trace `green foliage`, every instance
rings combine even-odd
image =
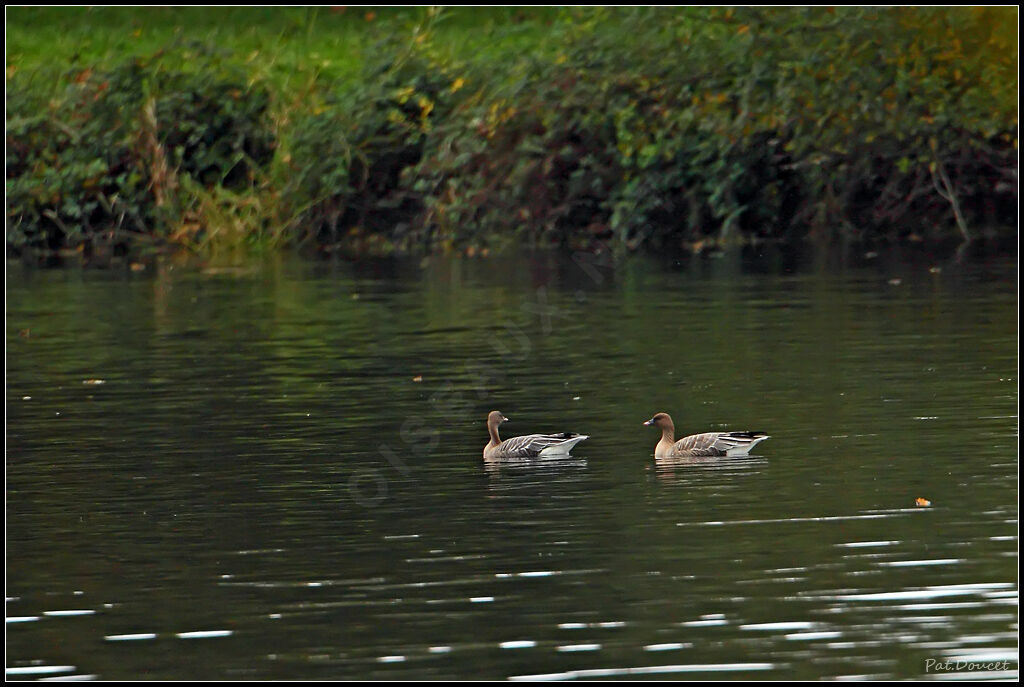
[[[269,104],[269,93],[262,88],[247,87],[243,75],[224,74],[217,78],[180,72],[162,75],[154,88],[160,95],[156,99],[156,117],[159,143],[169,152],[169,165],[207,186],[217,185],[236,190],[249,185],[259,170],[268,164],[274,153],[274,136],[266,116]]]
[[[121,97],[106,117],[95,117],[93,105],[97,91],[88,74],[83,72],[60,101],[40,102],[29,87],[23,90],[19,81],[9,82],[7,142],[7,239],[10,246],[17,248],[28,246],[53,249],[77,244],[98,230],[147,231],[151,216],[145,172],[131,164],[132,146],[125,133],[112,126],[110,121],[120,106]]]
[[[827,9],[664,10],[604,9],[567,10],[572,28],[554,60],[523,60],[514,67],[491,75],[426,137],[423,160],[408,172],[424,206],[422,235],[469,247],[512,239],[586,246],[597,240],[628,246],[800,237],[814,231],[827,237],[837,230],[857,238],[919,234],[928,228],[938,236],[972,225],[1016,224],[1015,62],[1004,53],[986,59],[984,46],[1009,40],[999,13],[952,8],[931,10]]]
[[[242,62],[233,51],[176,43],[166,51],[111,68],[73,69],[40,90],[41,75],[18,71],[8,78],[8,245],[56,248],[131,232],[161,235],[197,247],[213,237],[306,241],[327,249],[481,249],[513,242],[587,247],[601,242],[627,248],[818,237],[976,236],[984,227],[1017,225],[1016,8],[962,8],[597,8],[505,10],[477,15],[423,8],[391,14],[385,23],[366,10],[351,50],[361,49],[362,73],[333,70],[330,56],[314,55],[283,79],[281,66],[256,49]],[[313,36],[319,18],[311,10],[282,30],[295,41]]]
[[[257,172],[271,160],[274,150],[273,134],[266,117],[270,95],[262,88],[247,85],[244,75],[221,65],[213,54],[189,55],[194,72],[174,68],[182,56],[161,54],[145,60],[135,58],[107,71],[76,70],[47,102],[40,102],[29,76],[18,75],[8,83],[7,174],[8,243],[11,247],[50,250],[91,245],[98,241],[118,245],[135,234],[150,235],[168,233],[188,209],[190,199],[177,196],[182,176],[206,186],[216,185],[234,189],[250,187]]]
[[[371,244],[387,247],[408,245],[417,238],[413,223],[422,213],[422,200],[405,184],[409,170],[420,162],[426,142],[433,135],[434,121],[451,119],[453,99],[460,86],[448,73],[429,40],[432,24],[414,24],[408,33],[414,37],[411,43],[384,37],[376,44],[364,78],[356,88],[344,83],[326,95],[323,105],[298,119],[288,155],[289,177],[283,188],[283,202],[289,207],[302,236],[330,248],[344,239],[360,241],[368,237]]]

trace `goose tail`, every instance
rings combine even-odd
[[[550,456],[567,456],[575,445],[589,438],[589,435],[570,435],[569,437],[559,442],[549,446],[540,451],[539,456],[547,457]]]
[[[730,438],[737,440],[736,444],[727,450],[727,456],[746,456],[757,444],[772,437],[763,432],[736,432],[729,434]]]

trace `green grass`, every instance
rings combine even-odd
[[[328,79],[355,79],[362,69],[364,50],[386,36],[414,38],[414,29],[427,23],[429,8],[233,7],[8,7],[6,19],[8,79],[14,71],[48,73],[111,65],[131,56],[146,56],[168,47],[196,42],[215,45],[224,50],[226,59],[247,65],[255,76],[265,78],[276,87],[287,91],[295,78],[306,82],[311,74]],[[554,53],[558,45],[557,36],[565,10],[554,8],[454,8],[442,10],[433,24],[437,45],[451,57],[469,62],[480,60],[493,61],[522,54],[523,50]]]

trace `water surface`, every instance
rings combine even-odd
[[[960,261],[921,252],[900,256],[787,254],[768,249],[681,260],[534,255],[484,260],[445,258],[322,263],[283,259],[226,269],[157,262],[142,270],[26,270],[9,264],[7,291],[7,677],[94,677],[102,679],[462,679],[551,678],[797,679],[934,677],[927,660],[988,662],[984,677],[1017,677],[1017,265],[1013,258],[977,254]],[[640,424],[658,410],[673,413],[678,431],[763,430],[773,435],[748,458],[655,462],[656,433]],[[484,466],[485,413],[497,407],[512,419],[504,434],[574,430],[591,435],[568,460]],[[936,676],[963,677],[975,668],[962,664]]]

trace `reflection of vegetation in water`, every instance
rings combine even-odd
[[[285,8],[149,8],[143,13],[116,8],[21,8],[9,12],[8,94],[8,244],[19,250],[120,250],[128,240],[154,236],[209,253],[230,244],[263,248],[306,241],[327,250],[454,249],[474,253],[523,242],[638,247],[832,235],[976,237],[993,226],[1016,224],[1016,9],[958,8],[541,8],[480,10]]]
[[[308,262],[274,257],[236,269],[193,270],[167,261],[141,273],[13,268],[8,286],[8,541],[13,615],[62,608],[104,608],[95,618],[48,618],[10,634],[12,660],[36,660],[42,639],[60,642],[62,661],[112,679],[147,669],[164,678],[236,674],[239,665],[255,665],[259,678],[292,678],[319,665],[328,679],[380,674],[376,656],[465,642],[455,668],[432,662],[424,669],[492,676],[559,670],[572,667],[563,652],[476,651],[484,641],[591,639],[558,624],[614,621],[622,627],[593,629],[642,664],[648,646],[668,639],[693,643],[693,663],[773,660],[808,679],[850,668],[832,661],[836,649],[738,629],[740,623],[811,620],[862,644],[851,661],[882,661],[896,675],[918,676],[923,648],[876,638],[922,610],[838,603],[834,595],[996,583],[1012,590],[1016,572],[1016,267],[1011,258],[938,264],[929,250],[907,258],[784,254],[770,249],[671,259],[634,257],[601,263],[598,281],[573,259],[544,254],[495,258]],[[681,430],[767,429],[774,437],[754,460],[666,466],[651,458],[654,439],[640,423],[656,410],[670,410]],[[591,434],[576,462],[488,469],[481,462],[486,410],[501,407],[522,432],[573,429]],[[967,635],[1015,638],[1013,608],[978,591],[927,628],[923,642],[954,642]],[[263,640],[227,642],[187,663],[160,661],[162,642],[143,642],[129,655],[102,636],[121,631],[175,632],[226,627]],[[349,479],[364,474],[383,476],[387,498],[373,508],[354,501]],[[504,358],[491,343],[511,321],[530,341],[529,355]],[[726,614],[713,647],[700,645],[708,627],[681,626],[706,614]],[[540,290],[561,312],[549,330],[533,311]],[[879,562],[963,559],[956,564],[905,568]],[[392,448],[411,469],[405,475],[389,464],[380,446]],[[285,644],[298,660],[259,661]],[[309,657],[357,652],[355,661],[326,661]],[[436,435],[436,447],[418,452],[414,440]],[[881,541],[887,546],[866,551],[846,543]],[[494,613],[507,614],[510,627],[495,627]],[[916,496],[931,500],[931,509],[913,509]],[[481,381],[474,362],[495,372]]]

